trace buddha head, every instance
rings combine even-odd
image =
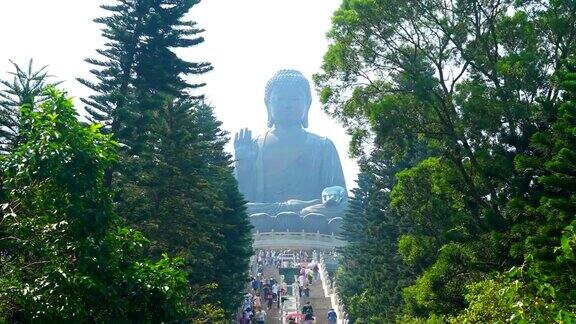
[[[333,187],[328,187],[322,190],[322,202],[325,206],[329,207],[330,206],[334,206],[338,205],[346,199],[346,192],[344,188],[340,186],[331,186]]]
[[[311,104],[311,92],[309,82],[299,71],[293,70],[279,70],[267,83],[265,91],[265,102],[268,114],[268,128],[277,125],[288,125],[286,126],[300,125],[306,129],[308,126],[308,111]]]

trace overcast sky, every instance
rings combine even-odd
[[[330,18],[342,0],[204,0],[190,11],[190,15],[205,31],[203,35],[207,40],[202,44],[178,53],[189,61],[207,61],[213,64],[214,70],[193,80],[208,83],[202,90],[215,108],[216,115],[223,123],[223,128],[233,135],[239,128],[248,127],[258,135],[266,130],[266,111],[263,98],[266,81],[279,69],[290,68],[299,70],[308,78],[319,71],[328,44],[325,35],[330,27]],[[106,13],[98,5],[111,0],[0,0],[0,78],[6,79],[6,71],[11,70],[9,58],[21,65],[26,65],[29,58],[33,58],[37,67],[49,64],[49,72],[64,82],[62,87],[75,97],[87,96],[90,92],[76,81],[75,77],[88,77],[90,66],[82,61],[87,57],[95,57],[95,49],[101,48],[104,41],[100,34],[99,26],[91,20]],[[355,162],[348,158],[348,139],[343,128],[322,112],[315,91],[310,114],[310,131],[331,138],[337,147],[343,166],[348,188],[354,187],[358,168]]]

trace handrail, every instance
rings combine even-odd
[[[300,294],[299,292],[298,277],[297,275],[293,276],[295,277],[294,283],[292,285],[293,288],[292,289],[293,296],[295,297],[295,306],[297,313],[301,308],[301,304],[300,306],[301,300]]]
[[[297,284],[297,276],[295,276],[295,279],[291,289],[292,293],[290,297],[287,293],[285,296],[288,299],[283,303],[279,313],[280,313],[280,323],[286,324],[286,315],[291,312],[298,311],[300,307],[299,302],[299,296],[297,292],[298,291]],[[281,277],[283,283],[285,283],[283,274]],[[293,308],[288,309],[290,304]],[[291,302],[293,299],[294,303],[292,305]]]

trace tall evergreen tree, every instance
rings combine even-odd
[[[134,0],[120,1],[115,6],[103,6],[112,16],[95,20],[105,25],[104,36],[110,40],[105,49],[97,51],[106,58],[102,60],[86,60],[99,68],[92,71],[98,80],[95,84],[81,78],[79,80],[97,93],[84,100],[93,119],[104,122],[123,147],[114,179],[110,171],[106,176],[117,193],[118,212],[126,221],[144,232],[151,240],[151,257],[158,257],[165,252],[184,257],[189,281],[196,291],[202,290],[207,293],[196,294],[194,302],[204,301],[223,308],[227,316],[231,316],[239,299],[250,253],[249,228],[241,197],[231,171],[230,158],[223,150],[226,139],[212,113],[212,109],[188,92],[202,86],[201,82],[192,84],[184,80],[183,76],[200,74],[211,70],[210,63],[189,63],[178,57],[171,49],[192,47],[203,41],[194,22],[184,20],[184,15],[199,1],[193,0]]]
[[[207,166],[205,175],[216,195],[219,206],[215,207],[216,215],[216,220],[220,226],[214,239],[221,247],[219,253],[215,255],[213,269],[217,269],[212,280],[218,283],[215,293],[216,300],[221,301],[227,314],[231,315],[236,311],[245,288],[245,281],[248,274],[248,264],[249,258],[252,253],[252,239],[250,231],[251,227],[245,211],[245,200],[239,191],[237,182],[233,174],[232,159],[230,154],[224,152],[224,146],[228,140],[227,135],[220,127],[222,122],[217,121],[211,107],[201,102],[196,108],[193,114],[195,124],[198,128],[198,138],[202,148],[199,151]]]
[[[244,287],[243,282],[247,274],[248,260],[251,253],[250,229],[245,212],[244,201],[237,188],[237,184],[232,173],[230,156],[224,153],[226,138],[214,116],[210,107],[197,100],[169,100],[156,120],[154,128],[159,139],[151,157],[132,162],[139,163],[135,177],[127,178],[120,176],[119,180],[125,187],[120,190],[122,202],[119,206],[119,213],[152,238],[152,255],[157,256],[166,251],[182,257],[186,260],[189,281],[199,291],[216,284],[205,294],[198,295],[203,301],[220,305],[229,317],[235,310]]]
[[[23,69],[18,65],[11,61],[15,71],[8,73],[13,77],[11,81],[7,80],[0,80],[0,85],[4,86],[0,91],[0,152],[5,153],[9,152],[17,146],[20,120],[20,107],[24,105],[35,107],[46,98],[43,92],[47,82],[48,75],[45,66],[37,70],[33,69],[33,61],[30,59],[27,69]],[[57,86],[58,82],[52,84]]]
[[[349,244],[342,249],[342,264],[338,272],[337,283],[352,320],[369,323],[376,322],[393,322],[401,312],[402,300],[402,288],[414,282],[417,273],[404,260],[401,237],[414,233],[414,226],[391,206],[391,191],[397,183],[397,173],[405,168],[418,163],[430,152],[421,145],[416,144],[420,149],[398,157],[396,161],[385,156],[383,150],[373,150],[368,157],[360,159],[361,171],[359,175],[358,188],[353,190],[354,195],[350,203],[350,207],[345,215],[343,225],[343,237]],[[416,258],[413,263],[422,264],[426,261]]]
[[[172,49],[190,47],[202,43],[204,38],[198,36],[203,30],[196,28],[196,22],[182,19],[199,0],[129,0],[119,1],[114,5],[103,5],[102,8],[110,12],[110,16],[95,19],[96,22],[104,25],[103,36],[108,39],[105,48],[97,51],[103,58],[85,60],[96,67],[91,73],[97,78],[96,83],[80,77],[79,81],[93,90],[96,94],[81,100],[88,104],[86,108],[93,120],[105,123],[119,140],[128,139],[131,132],[135,132],[142,121],[147,121],[145,115],[147,110],[160,109],[164,94],[179,98],[188,89],[202,87],[203,83],[191,84],[184,80],[183,76],[201,74],[213,69],[209,63],[193,63],[185,61],[176,55]]]

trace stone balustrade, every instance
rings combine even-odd
[[[330,250],[337,247],[341,247],[345,245],[345,242],[335,235],[322,234],[318,232],[314,233],[310,233],[302,231],[300,232],[277,232],[272,230],[271,232],[261,232],[257,231],[253,233],[253,247],[256,249],[276,249],[280,250],[289,249],[307,249]]]

